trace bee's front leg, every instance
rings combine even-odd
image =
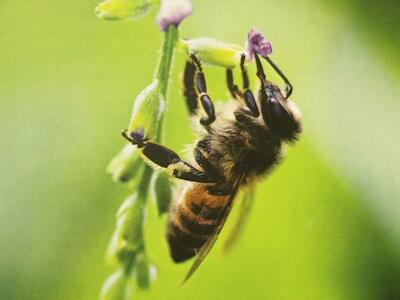
[[[253,116],[253,117],[257,117],[260,115],[257,103],[253,94],[250,88],[249,80],[247,72],[245,65],[245,58],[246,58],[245,54],[242,54],[241,59],[240,66],[242,75],[243,85],[243,89],[242,96],[249,110],[249,114]]]
[[[240,64],[241,71],[242,75],[243,85],[243,90],[242,92],[234,82],[233,73],[232,69],[226,69],[226,77],[228,89],[232,97],[236,99],[243,99],[245,103],[248,108],[248,114],[254,117],[258,117],[260,113],[259,112],[258,106],[254,96],[250,89],[250,85],[247,71],[245,65],[245,58],[246,58],[245,54],[242,54]]]
[[[137,140],[139,135],[132,134],[132,136],[127,135],[126,130],[122,132],[123,136],[134,145],[136,145],[140,151],[145,162],[155,169],[161,168],[165,169],[168,174],[173,177],[189,181],[208,183],[218,183],[218,178],[196,168],[189,163],[182,160],[174,151],[155,143],[149,142],[144,139]]]

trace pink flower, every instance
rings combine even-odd
[[[188,0],[162,0],[161,3],[160,10],[157,16],[157,21],[162,31],[166,31],[170,25],[178,26],[186,17],[192,14],[193,8],[191,2]]]
[[[247,51],[250,59],[253,59],[255,53],[263,57],[265,57],[269,56],[272,52],[272,47],[271,43],[267,40],[266,39],[263,34],[253,27],[248,34],[247,45]]]

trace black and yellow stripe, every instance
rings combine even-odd
[[[167,238],[169,245],[172,258],[175,262],[181,262],[193,257],[209,238],[215,233],[221,222],[226,203],[227,196],[217,196],[209,194],[205,189],[198,187],[205,185],[198,184],[194,184],[192,188],[181,196],[185,197],[176,203],[171,212],[167,229]]]

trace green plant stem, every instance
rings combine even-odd
[[[167,30],[164,36],[164,40],[162,49],[162,53],[156,73],[156,78],[159,80],[161,88],[160,89],[162,96],[166,97],[169,80],[170,71],[175,48],[179,37],[179,33],[178,28],[172,25]]]
[[[178,39],[178,28],[171,25],[165,33],[162,49],[162,53],[156,73],[155,77],[159,80],[160,86],[160,92],[165,100],[167,97],[167,93],[170,73],[174,52]],[[146,165],[143,172],[137,188],[139,201],[142,203],[144,210],[148,192],[149,191],[151,178],[154,172],[152,168]],[[165,111],[162,111],[160,117],[157,129],[157,133],[155,140],[159,142],[161,141],[162,129]],[[134,264],[135,258],[134,256],[126,262],[124,266],[124,273],[127,278],[130,274]],[[145,252],[144,243],[141,252]]]
[[[175,48],[179,37],[179,32],[178,28],[174,26],[170,26],[165,33],[164,38],[161,57],[157,69],[155,77],[159,80],[160,86],[160,92],[165,99],[167,99],[167,93],[169,81],[170,72]],[[142,177],[139,183],[138,188],[138,197],[144,204],[146,200],[151,178],[153,171],[150,167],[146,165],[142,174]],[[160,142],[162,138],[162,127],[164,120],[165,110],[161,112],[159,123],[157,130],[157,136],[155,137],[155,141]]]
[[[156,77],[160,83],[160,91],[166,102],[171,67],[175,49],[179,39],[179,32],[178,28],[172,25],[168,29],[165,33],[163,45],[162,50],[162,54],[156,73]],[[156,142],[162,142],[162,130],[164,123],[164,121],[165,109],[161,114],[157,130]]]

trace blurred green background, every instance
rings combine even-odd
[[[194,1],[195,13],[182,24],[182,37],[208,36],[242,45],[251,26],[257,27],[273,42],[273,57],[295,86],[293,98],[303,110],[305,131],[300,142],[288,150],[287,159],[269,179],[259,185],[254,209],[238,246],[227,256],[220,256],[220,241],[194,277],[184,287],[178,287],[190,264],[174,265],[169,258],[164,237],[165,217],[158,219],[154,204],[150,202],[146,236],[149,256],[158,268],[158,277],[149,292],[133,291],[135,299],[400,299],[400,141],[398,132],[400,123],[400,2],[395,0],[373,1],[264,0],[250,1]],[[113,184],[105,172],[106,163],[125,145],[118,132],[126,127],[135,95],[150,82],[157,59],[162,37],[154,21],[155,14],[136,22],[108,22],[97,19],[94,14],[95,0],[29,0],[0,0],[0,41],[0,299],[96,299],[104,279],[113,271],[104,263],[105,250],[114,228],[116,209],[129,192],[126,187]],[[184,64],[184,56],[178,52],[173,69],[167,116],[166,144],[177,151],[193,139],[179,87],[179,76]],[[214,99],[227,99],[223,69],[206,68],[210,93]]]

